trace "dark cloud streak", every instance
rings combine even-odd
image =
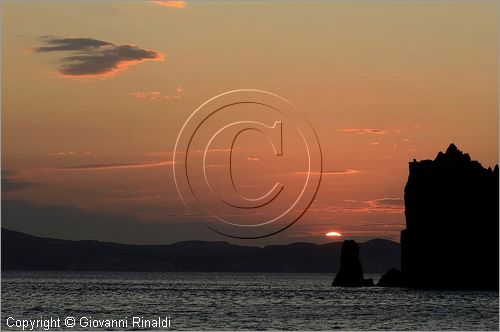
[[[177,242],[183,240],[201,239],[206,240],[220,240],[220,236],[207,228],[201,223],[188,217],[182,218],[169,218],[164,222],[145,222],[137,220],[134,217],[93,212],[70,206],[58,205],[42,205],[27,201],[17,200],[2,200],[2,227],[39,236],[75,240],[96,240],[135,244],[160,244]]]
[[[134,45],[116,45],[112,43],[92,38],[67,38],[45,37],[43,39],[46,45],[41,47],[34,48],[34,52],[38,53],[59,52],[72,52],[72,54],[60,59],[61,64],[58,69],[59,74],[70,77],[101,77],[112,76],[118,71],[126,69],[128,66],[147,61],[162,61],[165,56],[163,53],[153,50],[144,49]]]
[[[61,167],[54,170],[89,170],[112,169],[124,169],[135,168],[156,167],[172,165],[174,163],[168,159],[163,161],[157,161],[135,162],[115,162],[109,163],[91,164],[71,166]]]
[[[40,185],[36,183],[22,180],[15,178],[17,172],[13,171],[2,171],[1,184],[1,192],[4,193],[16,191],[25,189],[29,189],[35,187],[39,187]]]
[[[343,129],[341,130],[342,132],[360,134],[374,134],[381,135],[386,134],[386,131],[382,129],[368,128],[346,128],[348,129]]]
[[[64,38],[44,37],[45,42],[48,46],[34,48],[34,51],[38,53],[46,52],[61,51],[81,51],[85,50],[94,49],[104,46],[115,46],[111,43],[91,38]]]

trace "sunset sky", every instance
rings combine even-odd
[[[347,238],[359,239],[384,238],[399,241],[399,233],[404,227],[403,189],[408,175],[408,162],[414,159],[432,159],[452,142],[488,168],[498,163],[498,3],[494,1],[358,1],[259,2],[84,1],[4,1],[2,5],[2,226],[36,235],[70,239],[90,239],[130,243],[170,243],[183,240],[216,240],[255,245],[288,243],[302,241],[321,243]],[[196,108],[215,95],[235,89],[257,89],[272,92],[290,101],[310,121],[321,143],[324,173],[319,191],[308,212],[294,225],[277,235],[256,241],[237,241],[211,232],[201,222],[206,216],[193,213],[184,206],[174,185],[172,159],[176,138],[185,121]],[[239,140],[235,172],[241,190],[251,196],[260,196],[271,187],[279,169],[266,139],[253,132]],[[326,237],[327,232],[339,232],[343,237]]]

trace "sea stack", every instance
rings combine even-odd
[[[499,173],[498,166],[486,169],[477,161],[473,161],[468,154],[462,152],[452,143],[445,153],[440,152],[434,160],[412,161],[409,165],[409,176],[405,189],[405,206],[406,228],[401,234],[401,247],[402,253],[401,264],[403,280],[406,286],[422,288],[498,289],[499,281]]]
[[[359,245],[353,240],[345,240],[342,245],[341,254],[340,270],[336,275],[332,284],[332,286],[352,287],[360,287],[373,286],[373,279],[364,279],[364,277],[361,263],[359,259]]]

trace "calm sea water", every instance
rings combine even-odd
[[[339,329],[351,330],[372,329],[413,330],[499,330],[498,292],[470,291],[419,291],[407,289],[373,288],[334,288],[330,286],[333,276],[328,274],[192,273],[68,272],[3,272],[1,286],[2,329],[8,329],[5,322],[9,316],[18,319],[56,318],[75,317],[77,322],[82,316],[98,320],[127,318],[131,330],[131,317],[135,316],[147,319],[169,316],[172,330],[196,330],[249,329],[253,330],[276,329],[324,330]]]

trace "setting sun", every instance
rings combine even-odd
[[[337,232],[332,232],[334,231],[326,233],[326,236],[331,237],[339,237],[343,235]]]

